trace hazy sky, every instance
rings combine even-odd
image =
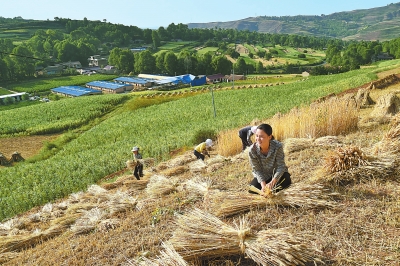
[[[56,17],[75,19],[101,20],[105,19],[109,22],[127,25],[132,25],[142,28],[157,28],[161,25],[165,27],[172,23],[193,23],[237,20],[257,16],[282,16],[331,14],[337,12],[371,8],[384,6],[397,1],[383,0],[270,0],[229,0],[201,0],[197,1],[189,0],[122,0],[116,1],[104,0],[69,0],[65,1],[45,0],[18,0],[8,1],[2,0],[0,7],[0,17],[11,18],[19,16],[25,19],[52,20]]]

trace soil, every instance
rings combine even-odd
[[[14,152],[20,153],[23,158],[27,159],[39,153],[40,149],[42,148],[45,143],[55,139],[60,135],[43,135],[39,136],[26,136],[16,137],[4,138],[0,138],[0,151],[5,157],[9,159]]]

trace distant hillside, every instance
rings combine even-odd
[[[329,15],[311,16],[290,16],[274,17],[264,16],[252,17],[236,21],[201,23],[189,23],[188,28],[219,28],[243,30],[255,31],[265,33],[297,34],[302,35],[309,35],[319,37],[333,37],[345,40],[376,40],[383,41],[397,38],[400,34],[400,2],[390,4],[386,6],[374,8],[334,13]]]

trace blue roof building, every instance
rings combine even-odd
[[[150,87],[154,84],[154,80],[152,79],[143,78],[137,77],[119,77],[113,80],[115,81],[115,82],[123,84],[129,84],[133,86],[132,90],[142,90]]]
[[[122,93],[126,91],[132,90],[133,86],[129,84],[123,84],[114,82],[106,81],[93,81],[86,84],[86,87],[91,88],[96,90],[100,90],[105,93]]]
[[[51,90],[53,93],[60,94],[64,96],[71,97],[75,97],[87,95],[101,94],[102,92],[99,90],[92,89],[79,86],[60,86],[62,87],[58,87]]]

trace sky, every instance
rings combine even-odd
[[[120,0],[116,1],[80,0],[57,1],[53,0],[19,0],[7,1],[3,0],[0,6],[0,16],[6,18],[21,17],[25,19],[46,20],[52,20],[56,17],[81,20],[85,17],[89,20],[107,20],[107,22],[143,28],[157,29],[161,26],[166,27],[172,23],[178,24],[234,21],[250,17],[263,16],[285,16],[308,15],[328,15],[336,12],[349,11],[360,9],[367,9],[385,6],[391,3],[397,3],[396,0],[316,0],[229,0],[197,0]]]

